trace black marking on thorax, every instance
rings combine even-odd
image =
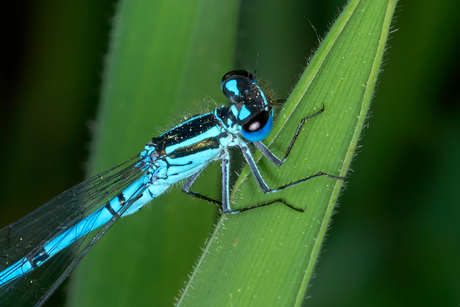
[[[168,154],[166,152],[166,148],[179,144],[196,137],[217,126],[222,127],[221,121],[217,120],[213,113],[210,113],[198,116],[187,121],[179,125],[156,138],[153,138],[151,142],[156,145],[156,150],[161,157],[165,157],[176,158],[185,156],[212,148],[218,148],[220,144],[219,141],[221,135],[216,137],[208,138],[198,142],[182,146]]]

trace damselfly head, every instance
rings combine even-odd
[[[241,126],[241,134],[249,141],[259,141],[264,139],[271,131],[273,123],[272,113],[273,113],[271,105],[263,92],[259,87],[253,74],[245,70],[234,70],[224,75],[221,85],[224,94],[234,105],[230,108],[237,119],[237,123]]]

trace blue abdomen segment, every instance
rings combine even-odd
[[[126,216],[136,212],[147,203],[164,192],[170,186],[161,183],[146,185],[146,180],[148,180],[148,176],[143,176],[130,185],[115,197],[93,213],[57,236],[49,242],[36,249],[0,273],[0,286],[28,273],[39,266],[64,249],[70,246],[75,242],[85,236],[90,232],[105,224],[117,214],[127,203],[132,202],[130,206],[122,216]]]

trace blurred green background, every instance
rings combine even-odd
[[[460,168],[460,97],[456,89],[460,68],[460,22],[458,18],[460,3],[452,0],[430,1],[400,0],[381,76],[371,109],[371,115],[361,141],[362,146],[354,163],[320,259],[304,305],[311,306],[364,306],[451,305],[460,303],[460,245],[458,237],[460,233],[460,196],[456,190]],[[74,1],[36,0],[8,4],[3,10],[3,40],[0,88],[2,136],[0,192],[2,196],[0,227],[8,225],[83,179],[92,136],[111,22],[116,6],[115,1],[87,0]],[[345,1],[260,1],[242,1],[234,68],[253,69],[259,53],[258,76],[269,83],[279,97],[286,97],[315,49]],[[54,296],[47,306],[60,306],[66,295],[61,291]],[[152,136],[158,133],[158,126],[152,123]],[[224,101],[222,96],[213,98],[220,104]]]

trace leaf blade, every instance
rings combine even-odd
[[[178,2],[174,1],[142,1],[121,1],[114,19],[111,47],[105,71],[101,105],[98,114],[98,125],[89,168],[93,174],[117,164],[143,150],[143,144],[172,126],[168,119],[175,123],[183,120],[183,115],[203,112],[202,101],[204,96],[221,97],[219,82],[223,72],[232,67],[238,6],[238,1],[221,2],[212,0]],[[118,221],[85,258],[72,276],[71,304],[75,306],[105,306],[150,305],[153,299],[157,305],[171,305],[200,250],[200,246],[207,236],[215,219],[216,207],[204,205],[199,201],[177,192],[163,195],[152,203],[150,208]],[[208,180],[206,186],[208,190],[218,190],[218,180]],[[208,103],[208,108],[213,108],[213,104]]]
[[[280,305],[300,305],[309,281],[337,199],[342,183],[329,178],[320,178],[274,195],[263,195],[246,168],[236,184],[233,195],[245,207],[251,204],[262,203],[282,197],[290,203],[306,205],[306,212],[300,214],[282,205],[275,205],[233,216],[222,216],[208,245],[180,299],[178,306],[193,306],[204,304],[223,306],[236,305],[263,305],[276,303]],[[279,157],[287,146],[300,119],[313,113],[321,107],[323,101],[326,105],[326,111],[306,125],[301,145],[296,144],[288,161],[278,170],[262,159],[257,163],[271,188],[321,171],[334,175],[346,174],[364,123],[381,61],[392,15],[397,1],[377,1],[350,1],[312,60],[290,97],[274,128],[277,132],[272,134],[266,142]],[[282,169],[289,166],[287,172]]]

